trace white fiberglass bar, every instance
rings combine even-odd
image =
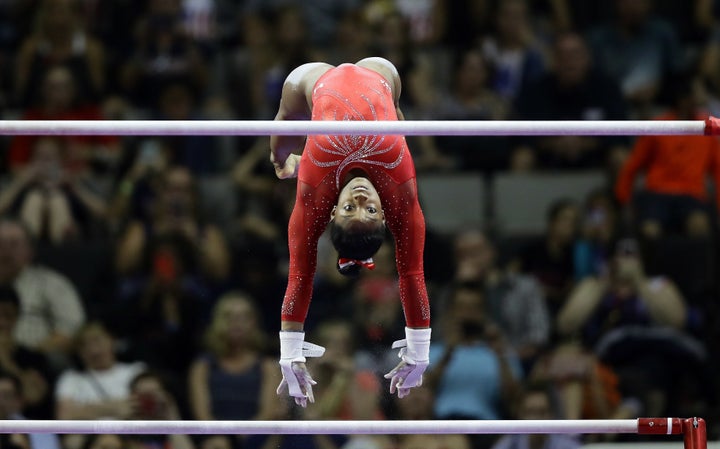
[[[707,122],[699,120],[687,121],[443,121],[280,121],[265,120],[245,121],[151,121],[139,120],[117,121],[42,121],[6,120],[0,122],[0,135],[220,135],[267,135],[350,134],[453,135],[517,136],[524,135],[623,135],[627,136],[650,135],[704,135],[709,126]]]
[[[106,433],[119,434],[461,434],[527,434],[534,433],[539,434],[638,433],[639,425],[638,419],[620,420],[467,420],[448,421],[436,420],[400,421],[171,421],[73,420],[0,420],[0,433],[11,433],[102,434]]]

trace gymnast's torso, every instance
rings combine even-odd
[[[344,176],[352,169],[359,169],[365,172],[383,197],[382,187],[401,184],[416,176],[404,136],[388,135],[310,135],[306,143],[298,176],[301,182],[317,188],[322,183],[335,194],[339,191]],[[392,89],[387,80],[380,73],[352,64],[343,64],[326,71],[316,82],[312,91],[311,120],[342,120],[361,121],[398,120]]]

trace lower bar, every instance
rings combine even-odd
[[[468,420],[447,421],[435,420],[401,421],[130,421],[35,420],[16,420],[0,421],[0,433],[55,433],[102,434],[106,433],[125,434],[539,434],[638,433],[638,419],[621,420]]]

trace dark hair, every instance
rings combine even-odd
[[[365,259],[372,257],[378,250],[386,238],[386,230],[385,225],[369,229],[364,228],[360,229],[356,226],[352,226],[346,229],[338,225],[333,221],[330,226],[330,235],[332,243],[338,253],[338,258]],[[361,265],[351,265],[341,269],[338,264],[338,271],[342,274],[348,276],[357,276],[361,270]]]
[[[549,205],[547,209],[546,218],[548,224],[553,223],[560,215],[565,209],[577,207],[577,202],[570,198],[561,198],[556,200]]]
[[[15,306],[16,310],[20,310],[20,301],[19,296],[16,289],[10,284],[0,284],[0,303],[7,303],[11,304]]]

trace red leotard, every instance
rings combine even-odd
[[[358,168],[364,171],[379,193],[387,225],[395,240],[400,295],[408,327],[428,327],[430,319],[429,303],[424,279],[423,256],[425,233],[425,221],[418,200],[414,165],[404,137],[388,135],[349,136],[345,135],[318,135],[308,137],[301,159],[295,205],[289,221],[289,247],[290,259],[288,284],[282,307],[282,321],[304,322],[308,312],[317,260],[317,244],[329,221],[332,208],[336,204],[343,178],[349,170]],[[371,70],[349,64],[344,64],[329,70],[319,78],[314,88],[312,98],[312,120],[398,120],[391,88],[383,76]]]

